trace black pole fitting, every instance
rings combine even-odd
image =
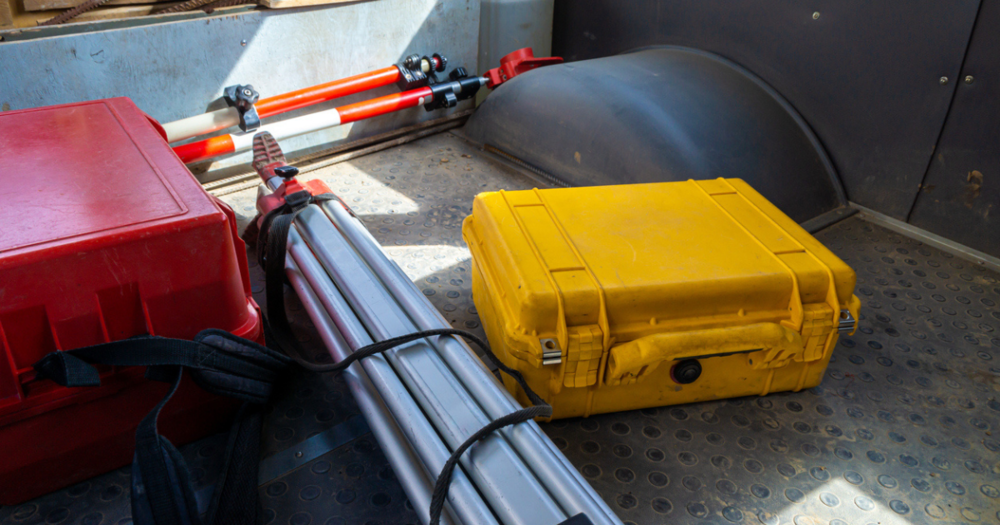
[[[433,59],[436,59],[438,65],[433,69],[437,72],[443,72],[447,67],[448,59],[444,56],[438,53],[434,53],[432,56]]]
[[[451,80],[435,84],[430,86],[432,93],[432,100],[424,106],[427,111],[430,111],[441,108],[448,108],[456,106],[459,101],[472,98],[485,83],[485,79],[477,77],[460,76],[466,72],[464,68],[459,67],[450,74]]]
[[[419,69],[421,57],[419,54],[414,54],[406,57],[402,64],[405,68],[410,70]]]
[[[287,165],[282,166],[274,168],[274,173],[286,181],[293,179],[294,177],[298,175],[299,171],[298,167]]]
[[[242,131],[246,132],[250,132],[254,131],[260,127],[260,119],[254,105],[259,100],[259,93],[254,89],[252,85],[235,85],[224,88],[224,97],[229,107],[235,107],[239,113],[239,126]]]
[[[396,83],[400,91],[405,91],[425,86],[429,83],[428,75],[424,73],[421,64],[423,58],[419,55],[415,54],[406,57],[401,63],[396,66],[400,74],[400,78]]]

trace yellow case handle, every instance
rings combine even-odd
[[[804,352],[804,346],[800,334],[778,323],[758,323],[749,325],[682,332],[671,332],[654,334],[612,347],[609,355],[605,380],[608,385],[626,385],[634,383],[649,375],[662,363],[693,358],[719,357],[736,354],[746,354],[749,366],[754,369],[778,368],[793,360],[800,361]]]

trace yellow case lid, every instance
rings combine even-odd
[[[622,343],[655,326],[657,331],[777,320],[797,331],[802,328],[804,304],[827,303],[835,317],[850,305],[855,283],[855,271],[740,179],[715,180],[487,193],[478,195],[462,231],[506,325],[536,337],[556,337],[565,349],[567,326],[599,325],[603,333],[603,349],[609,349],[611,337]]]

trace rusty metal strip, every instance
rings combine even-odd
[[[62,24],[72,19],[81,14],[94,9],[106,3],[111,0],[87,0],[87,1],[75,7],[60,14],[53,18],[39,24],[39,26],[49,26]]]
[[[180,4],[151,13],[155,15],[174,13],[189,11],[196,9],[213,2],[215,0],[189,0]]]
[[[215,1],[207,5],[202,8],[207,14],[211,14],[216,9],[246,4],[253,4],[257,2],[254,0],[215,0]]]

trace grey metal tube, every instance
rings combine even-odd
[[[442,441],[383,356],[375,355],[360,362],[362,366],[397,422],[399,428],[420,458],[425,474],[436,478],[451,453]],[[353,350],[371,343],[371,339],[323,268],[294,227],[289,233],[288,251],[295,263],[302,271],[315,295],[333,321],[337,329]],[[457,469],[453,476],[448,499],[458,521],[467,524],[497,524],[493,514],[461,469]],[[428,506],[417,510],[423,519]],[[383,447],[393,447],[392,442],[382,443]]]
[[[393,467],[397,477],[423,524],[429,523],[429,509],[434,482],[427,474],[382,401],[360,363],[355,363],[345,369],[342,373],[372,432],[382,446],[382,450]],[[336,328],[305,277],[291,257],[286,262],[286,274],[327,348],[336,361],[341,361],[352,352]],[[441,521],[450,524],[455,523],[450,514],[450,510],[447,506]]]
[[[296,225],[317,258],[334,280],[342,286],[344,297],[367,328],[382,339],[412,333],[417,328],[407,314],[323,212],[311,206],[299,213]],[[529,467],[501,434],[489,436],[477,444],[476,450],[462,456],[460,462],[504,523],[545,524],[557,523],[569,517],[551,496]],[[424,343],[420,342],[388,351],[385,355],[411,392],[418,393],[417,400],[451,447],[457,447],[467,437],[491,420],[467,391],[438,353]]]
[[[597,523],[620,524],[620,520],[590,485],[581,477],[576,469],[543,433],[534,421],[502,430],[517,450],[535,470],[536,474],[571,516],[582,511]],[[385,255],[380,246],[360,220],[354,217],[338,203],[326,202],[321,205],[324,211],[409,314],[421,330],[451,327],[442,315],[430,304],[417,287],[399,267]],[[474,355],[465,343],[449,336],[437,338],[437,345],[441,350],[441,354],[470,391],[492,418],[497,418],[520,408],[517,402]]]

